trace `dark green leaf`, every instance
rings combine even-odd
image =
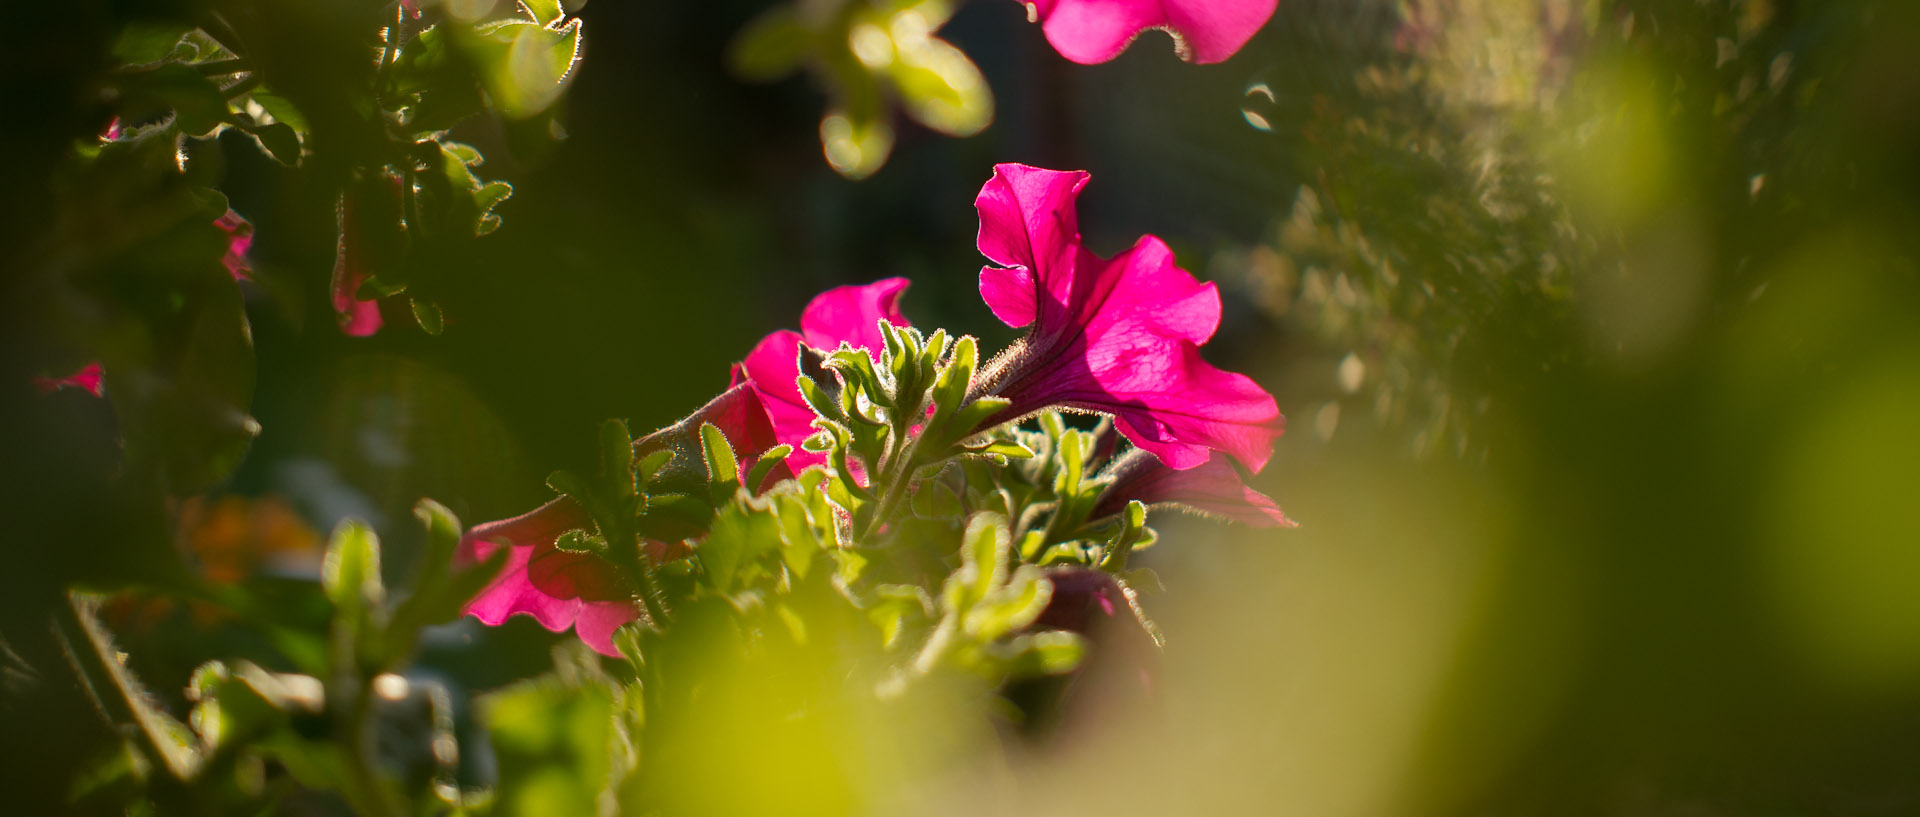
[[[802,20],[796,8],[790,5],[778,5],[758,16],[737,33],[727,49],[728,67],[736,76],[749,81],[769,81],[778,79],[796,70],[814,49],[814,35]]]
[[[190,25],[169,21],[134,22],[122,29],[112,48],[113,57],[124,63],[138,65],[158,62],[171,56],[183,39],[194,28]]]
[[[301,145],[298,135],[290,125],[280,122],[247,129],[259,143],[264,151],[283,164],[297,167],[301,158]]]
[[[429,335],[438,336],[444,331],[444,317],[441,309],[436,302],[417,297],[409,298],[413,314],[418,325]]]
[[[249,97],[278,122],[286,124],[298,132],[308,132],[310,128],[305,118],[292,102],[276,94],[266,91],[254,90]]]
[[[170,110],[176,115],[176,123],[182,132],[197,136],[206,135],[219,125],[233,120],[225,94],[217,83],[186,65],[170,63],[151,70],[124,75],[120,81],[121,107],[123,117],[135,121],[156,117]]]

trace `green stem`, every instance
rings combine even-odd
[[[53,622],[68,661],[101,714],[115,724],[130,723],[149,752],[162,763],[176,780],[189,780],[199,771],[201,757],[179,739],[185,728],[154,706],[147,698],[136,679],[117,660],[108,636],[94,618],[86,602],[74,594],[68,594],[64,600],[53,606]]]
[[[652,626],[663,630],[668,622],[668,611],[662,591],[645,554],[641,552],[641,543],[637,535],[622,531],[622,546],[610,548],[620,553],[624,568],[628,575],[634,577],[638,586],[640,600]]]
[[[925,675],[932,672],[950,651],[959,628],[958,616],[950,614],[944,618],[916,656],[911,666],[916,674]]]
[[[372,749],[371,733],[368,728],[372,719],[373,693],[371,679],[363,674],[356,675],[353,691],[354,698],[347,712],[343,730],[347,759],[349,783],[355,790],[350,797],[368,817],[401,817],[403,811],[392,799],[389,790],[376,769]]]
[[[882,459],[882,465],[875,477],[875,483],[881,490],[873,512],[868,516],[862,529],[856,532],[855,541],[863,541],[893,514],[894,508],[905,494],[916,465],[918,439],[914,438],[899,413],[895,412],[890,418],[889,452]]]

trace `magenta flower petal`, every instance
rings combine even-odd
[[[980,251],[1003,267],[988,267],[981,274],[981,294],[998,317],[1014,327],[1030,326],[1028,336],[981,375],[983,389],[1013,402],[989,423],[1006,422],[1052,406],[1113,414],[1120,432],[1176,469],[1195,468],[1217,451],[1229,453],[1256,470],[1264,466],[1283,424],[1274,399],[1249,378],[1215,368],[1202,359],[1197,347],[1210,339],[1219,323],[1221,306],[1217,290],[1176,266],[1170,249],[1150,235],[1109,261],[1081,247],[1074,200],[1089,178],[1084,172],[1051,171],[1019,165],[1000,165],[978,198]]]
[[[801,333],[807,344],[816,348],[831,351],[844,342],[873,352],[885,347],[878,325],[883,318],[897,327],[909,324],[897,304],[911,282],[899,277],[877,281],[872,284],[836,287],[818,295],[804,309],[801,319]]]
[[[1158,28],[1174,34],[1176,53],[1184,60],[1205,64],[1224,61],[1238,51],[1273,15],[1279,0],[1034,0],[1028,3],[1031,16],[1041,23],[1047,40],[1067,59],[1086,65],[1107,62],[1122,53],[1143,31]]]
[[[362,212],[363,204],[348,194],[340,203],[340,236],[330,289],[331,299],[342,333],[355,338],[376,334],[383,324],[378,300],[373,299],[362,300],[358,294],[360,289],[375,273],[375,252],[370,235],[394,230],[398,227],[375,215]],[[370,209],[399,213],[400,183],[398,178],[386,177],[378,195],[386,196],[390,190],[392,199],[390,209],[384,201]]]
[[[584,510],[564,496],[521,516],[476,526],[465,534],[456,555],[457,563],[470,564],[489,558],[501,547],[508,547],[507,561],[500,574],[467,605],[466,612],[489,626],[497,626],[513,615],[529,615],[550,631],[562,632],[572,627],[580,638],[602,654],[615,655],[610,633],[621,624],[639,618],[637,607],[629,600],[588,600],[576,593],[566,598],[536,583],[531,565],[544,554],[568,555],[554,549],[553,542],[560,534],[593,525]]]
[[[530,615],[548,630],[560,633],[572,627],[581,640],[597,651],[608,656],[618,656],[610,636],[621,625],[639,618],[638,608],[629,600],[609,601],[589,601],[578,598],[564,599],[543,593],[528,578],[529,564],[535,549],[528,547],[512,547],[503,573],[467,607],[467,612],[489,626],[497,626],[513,615]]]
[[[572,628],[582,640],[603,654],[615,655],[610,635],[622,624],[639,618],[631,587],[616,567],[594,556],[558,550],[554,542],[565,532],[595,528],[589,513],[572,499],[562,496],[518,517],[477,525],[465,534],[455,555],[456,564],[473,564],[488,558],[503,546],[511,549],[503,571],[467,605],[466,611],[488,625],[498,625],[512,615],[530,615],[550,631],[559,632]],[[773,445],[773,429],[759,398],[750,386],[738,385],[725,392],[682,421],[634,442],[635,452],[642,455],[678,443],[682,448],[698,445],[685,438],[705,423],[712,423],[727,436],[745,470]],[[685,554],[679,543],[647,542],[647,558],[660,563]],[[768,481],[791,476],[778,468]]]
[[[31,382],[36,391],[43,394],[51,393],[63,388],[79,388],[98,397],[104,396],[102,365],[96,361],[85,364],[82,368],[67,376],[58,378],[44,377],[36,377]]]
[[[735,382],[725,391],[680,422],[647,435],[634,443],[636,455],[643,456],[661,448],[673,445],[677,437],[685,445],[698,445],[699,428],[705,424],[713,424],[726,436],[743,471],[750,470],[760,457],[779,443],[764,400],[752,386]],[[787,477],[777,470],[770,480]],[[756,492],[765,489],[763,485],[749,487]]]
[[[1095,518],[1120,513],[1130,500],[1138,500],[1150,506],[1172,504],[1187,507],[1205,514],[1258,527],[1295,527],[1296,523],[1287,517],[1270,497],[1247,486],[1239,472],[1226,460],[1216,457],[1191,469],[1177,470],[1169,467],[1147,452],[1137,450],[1114,464],[1109,473],[1113,481],[1102,495],[1092,514]]]
[[[797,471],[824,461],[824,454],[802,450],[801,442],[815,432],[811,424],[816,414],[804,401],[796,381],[799,372],[798,355],[803,336],[790,330],[781,330],[764,337],[734,370],[735,383],[747,383],[760,396],[773,427],[776,444],[790,445],[793,450],[786,459],[789,467]]]
[[[786,462],[795,472],[824,461],[824,455],[803,450],[800,443],[815,432],[812,423],[816,415],[805,402],[798,387],[800,344],[830,352],[844,342],[876,354],[884,345],[878,326],[882,318],[897,326],[909,325],[897,304],[910,282],[903,278],[889,278],[871,284],[836,287],[816,296],[804,310],[801,321],[802,332],[779,330],[763,338],[734,370],[734,384],[748,383],[759,396],[772,423],[776,443],[794,447]]]
[[[228,248],[222,260],[231,275],[237,280],[247,280],[252,270],[247,256],[253,240],[253,226],[245,219],[231,209],[213,223],[229,235]]]

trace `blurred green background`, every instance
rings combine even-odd
[[[991,128],[958,140],[903,123],[889,164],[865,182],[842,179],[823,162],[816,131],[823,100],[805,77],[752,85],[727,73],[727,43],[765,2],[640,3],[600,0],[582,8],[587,50],[560,116],[568,137],[539,160],[514,157],[497,127],[471,122],[454,132],[489,156],[484,172],[515,184],[502,227],[435,271],[447,331],[429,338],[396,310],[375,338],[339,336],[324,296],[336,238],[331,201],[235,133],[195,152],[257,233],[248,306],[258,358],[257,441],[222,493],[280,497],[317,529],[359,515],[393,538],[390,570],[407,569],[407,508],[432,495],[471,523],[516,514],[546,499],[545,472],[592,468],[595,424],[610,416],[653,428],[683,415],[725,386],[728,366],[824,287],[904,274],[915,282],[903,306],[917,324],[1010,341],[976,297],[973,196],[998,161],[1091,170],[1080,222],[1092,248],[1112,253],[1147,231],[1169,240],[1186,268],[1221,285],[1227,316],[1208,356],[1272,389],[1290,426],[1259,482],[1302,526],[1278,533],[1174,522],[1142,557],[1169,587],[1147,601],[1168,637],[1158,704],[1102,708],[1097,694],[1030,760],[927,784],[927,811],[1352,815],[1891,815],[1920,813],[1920,275],[1920,9],[1898,0],[1288,0],[1248,47],[1224,65],[1185,66],[1153,32],[1113,63],[1083,68],[1058,57],[1015,2],[966,2],[940,34],[979,64],[998,100]],[[48,158],[75,135],[69,99],[29,70],[61,60],[61,39],[115,26],[114,6],[39,9],[71,31],[16,39],[7,60],[9,241],[32,227]],[[430,646],[425,663],[470,691],[545,670],[550,636],[524,621],[494,633],[468,622]],[[162,691],[229,644],[187,641],[133,659]],[[83,417],[86,397],[60,393],[64,413]],[[7,547],[35,548],[32,527]]]

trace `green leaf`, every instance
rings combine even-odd
[[[815,378],[800,376],[795,379],[803,398],[819,417],[845,424],[848,418],[841,408],[837,389],[833,394],[824,389]]]
[[[583,683],[551,676],[515,685],[487,696],[479,702],[498,767],[496,814],[532,815],[581,815],[598,813],[598,801],[612,772],[610,748],[616,740],[614,686],[604,683]]]
[[[302,158],[301,145],[298,135],[290,125],[280,122],[249,128],[249,132],[256,140],[265,152],[277,161],[287,166],[297,166]]]
[[[1152,530],[1146,527],[1147,507],[1138,499],[1130,500],[1124,513],[1120,514],[1122,526],[1108,546],[1106,553],[1099,565],[1100,569],[1116,574],[1124,571],[1131,551],[1144,542],[1151,543]]]
[[[637,488],[634,471],[632,435],[625,421],[617,419],[608,419],[599,426],[600,461],[603,477],[613,491],[613,495],[622,499],[630,499],[636,496]]]
[[[431,499],[424,498],[415,503],[414,516],[422,522],[426,528],[427,546],[423,571],[415,587],[415,594],[439,592],[449,574],[461,536],[461,522],[448,508]]]
[[[671,542],[699,536],[711,527],[715,512],[713,505],[701,498],[679,493],[658,493],[649,495],[646,507],[637,520],[638,531],[646,538]]]
[[[412,296],[409,300],[413,314],[417,323],[429,336],[440,336],[444,330],[444,317],[441,308],[434,301]]]
[[[1010,532],[1003,517],[998,514],[984,512],[976,514],[970,519],[963,538],[961,567],[949,577],[943,590],[943,605],[950,614],[963,614],[1005,580],[1010,556]]]
[[[827,550],[836,562],[835,579],[843,586],[851,586],[860,580],[871,560],[856,550],[841,548]]]
[[[124,75],[120,82],[122,116],[131,121],[138,121],[157,116],[171,109],[176,116],[176,123],[182,132],[195,136],[204,136],[220,125],[234,120],[225,94],[217,83],[187,65],[168,63],[154,69]]]
[[[376,606],[384,599],[384,589],[380,573],[380,548],[378,538],[372,529],[360,521],[350,519],[342,522],[336,527],[324,556],[321,573],[321,583],[327,597],[341,610],[354,610]]]
[[[471,167],[477,167],[484,163],[484,157],[479,150],[468,144],[446,140],[442,140],[438,142],[443,151],[459,160],[465,165]]]
[[[783,444],[774,447],[763,454],[751,469],[745,484],[749,491],[758,491],[766,479],[792,452],[792,446]]]
[[[711,423],[703,423],[700,430],[703,451],[708,468],[709,485],[716,505],[720,504],[733,495],[739,484],[739,468],[733,449],[721,430]]]
[[[310,128],[304,116],[290,100],[268,91],[255,90],[248,96],[278,122],[286,124],[297,132],[308,132]]]
[[[112,48],[113,57],[123,63],[136,65],[156,63],[171,56],[181,42],[194,28],[190,25],[170,21],[133,22],[122,29]]]
[[[413,650],[419,631],[425,627],[450,621],[457,617],[466,603],[490,581],[504,563],[509,548],[500,547],[480,564],[456,571],[453,564],[461,537],[460,521],[447,508],[430,499],[422,499],[415,505],[414,514],[426,527],[427,547],[421,572],[410,594],[396,606],[386,633],[384,652],[376,656],[378,665],[386,669],[398,664]]]
[[[1078,667],[1085,655],[1085,640],[1073,633],[1062,631],[1047,631],[1017,637],[1007,644],[990,646],[989,654],[1004,662],[1004,668],[1010,677],[1023,678],[1067,673]]]
[[[663,448],[651,452],[640,459],[635,465],[636,481],[643,485],[648,483],[675,455],[673,450],[669,448]]]
[[[823,153],[832,169],[848,179],[861,180],[870,176],[882,167],[890,155],[895,139],[893,128],[878,111],[868,112],[855,110],[851,107],[828,111],[821,121],[819,130]],[[870,77],[863,75],[859,80],[839,84],[838,90],[844,95],[857,97],[880,96]]]
[[[1056,495],[1063,498],[1078,497],[1083,474],[1085,446],[1089,440],[1077,432],[1069,431],[1056,438],[1057,447],[1056,451],[1059,457],[1060,467],[1055,479],[1054,488]]]
[[[743,80],[761,82],[779,79],[795,71],[816,47],[813,33],[801,18],[796,6],[782,4],[773,8],[755,18],[740,30],[728,46],[727,63],[730,71]]]
[[[720,593],[729,592],[742,566],[768,552],[778,549],[782,543],[778,524],[771,515],[747,510],[735,502],[723,509],[714,523],[712,530],[696,551],[711,586]]]
[[[816,535],[812,521],[809,517],[805,500],[791,495],[773,497],[773,509],[779,522],[783,559],[796,578],[804,581],[809,571],[813,557],[821,548],[821,543]]]
[[[938,520],[958,518],[964,511],[964,507],[960,499],[951,486],[939,481],[930,480],[922,483],[914,490],[911,501],[911,507],[916,516],[926,519]]]
[[[552,489],[583,503],[590,501],[593,494],[593,488],[591,482],[569,471],[563,470],[555,470],[549,474],[546,483]]]
[[[555,540],[554,545],[556,549],[564,552],[580,554],[606,555],[609,550],[608,542],[601,536],[582,530],[573,530],[560,534]]]
[[[971,385],[977,361],[977,341],[971,336],[963,336],[954,342],[950,360],[940,371],[935,385],[934,398],[937,404],[950,412],[959,408]]]
[[[476,214],[473,230],[476,237],[488,235],[499,228],[502,219],[491,211],[497,204],[511,197],[513,190],[512,186],[504,181],[492,181],[482,185],[471,193]]]
[[[963,137],[978,133],[991,123],[994,115],[994,100],[988,85],[979,70],[965,54],[953,46],[937,38],[926,38],[915,47],[916,60],[895,60],[887,66],[887,74],[897,89],[909,117],[929,128],[950,136]]]
[[[552,25],[564,18],[565,13],[559,0],[519,0],[520,4],[531,16],[534,21],[544,26]]]
[[[557,28],[547,28],[532,22],[514,21],[477,27],[478,36],[470,41],[470,49],[475,55],[480,78],[498,113],[511,120],[529,119],[543,112],[558,99],[572,75],[572,67],[578,56],[583,22],[576,18]]]
[[[964,446],[959,450],[971,455],[1012,459],[1029,459],[1036,456],[1035,452],[1025,445],[1012,440],[995,439],[971,446]]]
[[[931,619],[933,612],[933,604],[925,589],[915,585],[883,584],[874,589],[876,601],[868,610],[868,618],[881,630],[883,647],[891,648],[900,642],[901,633],[910,625],[923,624]]]
[[[417,96],[416,101],[405,110],[404,124],[410,133],[425,135],[447,129],[485,109],[485,101],[472,57],[463,46],[472,38],[471,29],[454,24],[442,24],[421,32],[404,45],[389,74],[389,96]]]
[[[1038,567],[1023,564],[1012,576],[1008,584],[992,592],[967,611],[962,620],[963,628],[968,634],[981,641],[990,641],[1028,626],[1043,612],[1051,598],[1053,584],[1045,579]]]

